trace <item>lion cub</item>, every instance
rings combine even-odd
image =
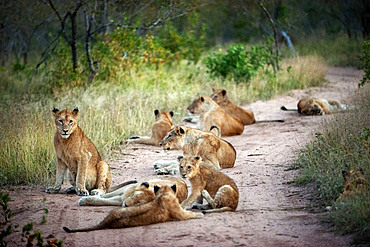
[[[318,98],[311,97],[309,98],[304,98],[300,99],[298,103],[297,102],[298,114],[299,113],[303,115],[323,115],[332,113],[336,111],[344,110],[348,110],[348,106],[339,102],[335,100],[318,99]],[[282,105],[281,110],[290,111],[297,111],[297,110],[293,109],[287,109],[284,105],[283,107]]]
[[[363,171],[358,169],[354,169],[356,170],[342,171],[343,179],[344,179],[343,183],[344,187],[344,191],[339,197],[336,201],[346,201],[349,197],[353,195],[362,193],[366,191],[368,187],[368,183],[366,179],[363,174]]]
[[[238,135],[242,134],[244,130],[244,126],[241,120],[230,115],[208,96],[201,96],[193,101],[191,105],[188,106],[188,111],[193,114],[199,114],[200,116],[197,128],[202,130],[206,130],[206,131],[210,130],[212,126],[218,126],[221,132],[221,136],[229,136]]]
[[[108,214],[102,222],[95,226],[91,227],[76,229],[70,229],[66,227],[62,227],[67,233],[76,232],[82,232],[110,228],[118,228],[140,226],[158,223],[168,221],[172,219],[185,220],[190,219],[203,218],[204,214],[184,210],[179,203],[175,195],[176,189],[176,185],[171,186],[164,186],[160,187],[156,186],[154,188],[154,192],[147,188],[149,194],[150,192],[154,198],[151,202],[137,206],[114,209]]]
[[[58,193],[61,188],[66,172],[68,171],[69,182],[73,187],[67,189],[67,193],[71,193],[74,192],[81,196],[89,195],[89,191],[93,194],[105,194],[111,185],[111,176],[108,165],[104,162],[95,146],[78,125],[77,118],[79,111],[77,107],[73,111],[67,110],[60,111],[54,107],[53,111],[53,115],[55,119],[56,131],[54,137],[54,145],[56,153],[56,181],[54,185],[46,189],[46,193]]]
[[[164,112],[159,112],[159,110],[155,110],[154,112],[155,116],[155,122],[152,127],[152,133],[150,137],[146,136],[137,136],[129,137],[131,138],[126,141],[126,144],[131,143],[138,144],[142,144],[153,145],[158,146],[159,143],[171,128],[173,126],[172,119],[174,115],[173,111],[168,112],[162,111]]]
[[[231,178],[219,171],[215,170],[215,169],[203,164],[201,157],[185,157],[179,156],[178,159],[180,163],[179,167],[181,176],[188,179],[191,183],[192,193],[181,205],[185,208],[189,208],[192,204],[196,202],[197,198],[202,195],[208,203],[208,205],[200,205],[198,209],[205,209],[202,213],[214,212],[233,211],[237,208],[239,196],[238,188],[235,183]]]
[[[118,189],[110,193],[100,196],[90,196],[82,197],[78,202],[80,206],[118,206],[127,207],[134,206],[140,204],[148,203],[154,199],[153,194],[148,191],[154,191],[154,186],[163,186],[167,185],[170,186],[176,183],[176,196],[180,203],[186,199],[188,195],[188,191],[186,183],[182,179],[170,177],[171,178],[158,179],[154,179],[150,180],[140,183],[131,184],[127,186]]]

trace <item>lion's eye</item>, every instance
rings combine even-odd
[[[183,166],[180,166],[180,169],[183,169]]]
[[[61,120],[58,121],[60,122],[58,123],[63,124],[63,121]]]
[[[191,168],[191,166],[188,166],[189,171]]]
[[[71,121],[70,119],[69,124],[72,125],[73,123],[72,119]]]

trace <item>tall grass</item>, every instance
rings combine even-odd
[[[297,57],[283,61],[282,69],[275,78],[268,74],[262,72],[248,84],[211,79],[202,64],[195,65],[185,61],[155,70],[143,68],[128,72],[124,71],[117,73],[116,81],[104,82],[96,81],[94,85],[83,88],[66,88],[55,90],[53,94],[48,96],[27,95],[25,88],[28,82],[24,80],[17,80],[9,75],[0,79],[0,87],[8,90],[1,93],[0,119],[2,126],[0,148],[0,185],[19,184],[40,184],[51,183],[55,172],[54,159],[53,137],[55,130],[51,109],[55,107],[61,109],[79,107],[79,124],[87,136],[94,142],[104,159],[109,159],[113,157],[113,151],[118,148],[123,141],[132,135],[150,135],[151,126],[154,120],[154,109],[175,111],[174,123],[181,123],[181,118],[186,115],[186,108],[194,98],[200,95],[211,95],[211,87],[227,89],[232,100],[238,104],[242,104],[254,101],[258,99],[267,99],[284,91],[294,88],[302,88],[318,84],[324,80],[326,65],[316,57]],[[42,77],[34,81],[32,87],[38,88],[42,86]]]
[[[323,206],[331,205],[334,209],[330,215],[331,219],[334,224],[336,229],[344,233],[354,233],[357,239],[366,239],[370,242],[370,189],[365,193],[351,197],[350,200],[344,203],[336,202],[336,200],[343,191],[343,182],[342,171],[346,171],[350,169],[362,169],[365,177],[370,182],[370,102],[370,91],[369,87],[365,87],[354,102],[357,108],[347,113],[339,114],[335,115],[333,119],[326,122],[320,130],[321,135],[314,141],[306,146],[306,149],[301,152],[296,164],[301,170],[300,176],[295,180],[299,184],[313,184],[316,189],[313,195],[314,201],[316,205]]]

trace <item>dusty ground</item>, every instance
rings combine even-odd
[[[300,96],[313,95],[325,98],[342,100],[345,104],[348,95],[356,91],[358,82],[362,76],[362,72],[352,69],[330,68],[326,79],[330,82],[326,87],[303,90],[295,90],[287,94],[266,102],[259,101],[244,107],[254,110],[257,120],[270,119],[284,119],[286,123],[263,123],[246,126],[243,135],[226,138],[237,150],[237,160],[234,168],[222,170],[235,180],[240,192],[239,206],[235,212],[230,212],[206,215],[204,219],[162,223],[148,226],[122,229],[96,231],[88,233],[66,234],[61,226],[76,227],[96,225],[114,207],[80,207],[77,203],[79,196],[62,194],[50,195],[43,192],[45,188],[16,187],[9,190],[12,200],[9,207],[16,213],[12,220],[22,226],[33,220],[35,228],[40,230],[45,239],[57,238],[64,241],[64,246],[349,246],[351,236],[338,236],[330,231],[330,227],[320,224],[318,215],[307,210],[307,192],[290,184],[296,172],[288,169],[297,155],[298,150],[315,137],[314,131],[323,119],[330,118],[330,116],[304,117],[295,112],[284,112],[279,109],[281,104],[294,109]],[[159,147],[153,147],[142,145],[132,145],[122,149],[118,159],[110,161],[114,184],[135,178],[140,180],[144,178],[155,177],[152,163],[158,160],[173,160],[179,155],[179,151],[162,152]],[[9,246],[25,245],[19,231],[7,239]],[[40,225],[45,207],[49,210],[45,224]],[[65,184],[63,190],[69,185]]]

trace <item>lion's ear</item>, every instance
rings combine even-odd
[[[176,184],[175,184],[171,186],[171,188],[174,192],[175,194],[176,192]]]
[[[160,188],[159,186],[155,185],[154,186],[154,193],[156,194]]]
[[[179,133],[181,134],[185,134],[185,130],[181,127],[179,127]]]
[[[142,186],[146,186],[144,187],[149,188],[149,183],[148,182],[144,182],[140,185]]]
[[[58,109],[54,107],[52,111],[54,116],[56,116],[56,114],[60,111]]]
[[[224,88],[222,91],[222,95],[225,96],[227,92]]]
[[[180,155],[180,156],[177,157],[177,159],[180,163],[181,159],[185,158],[184,157]]]
[[[76,107],[72,112],[75,117],[77,117],[79,113],[79,109]]]
[[[215,92],[215,90],[212,86],[212,91]]]
[[[154,113],[156,117],[159,113],[159,110],[155,109],[157,110],[154,110]]]
[[[200,101],[203,102],[204,102],[204,97],[200,97]]]
[[[171,116],[172,118],[174,115],[173,111],[170,111],[169,113]]]

